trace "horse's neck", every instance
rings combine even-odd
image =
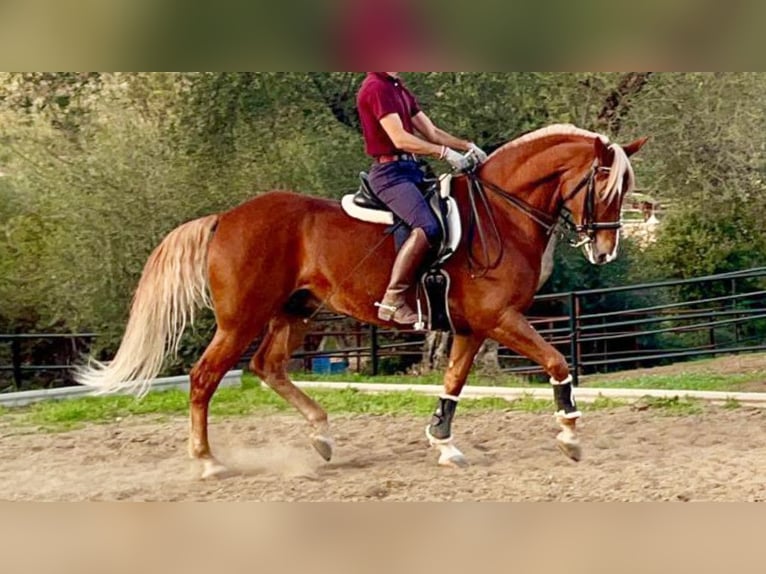
[[[558,215],[561,180],[565,173],[574,168],[578,168],[587,161],[587,148],[584,140],[579,142],[563,141],[558,144],[549,141],[529,143],[529,147],[514,149],[499,154],[486,163],[479,174],[480,178],[496,186],[527,204],[535,213],[542,214],[546,224],[553,224]],[[545,275],[550,275],[555,242],[551,242],[550,228],[536,220],[518,206],[514,205],[495,191],[486,188],[486,195],[491,207],[492,214],[504,243],[509,247],[525,254],[542,265],[546,254],[550,260]],[[462,178],[464,183],[456,189],[459,203],[465,207],[467,221],[470,208],[468,183],[466,178]]]
[[[511,170],[480,175],[481,178],[519,200],[531,209],[533,216],[521,206],[515,204],[503,197],[503,194],[486,186],[485,192],[494,217],[505,232],[504,237],[510,241],[523,240],[527,242],[532,240],[538,243],[541,251],[546,247],[548,237],[546,224],[553,223],[556,212],[556,194],[558,186],[558,177],[550,177],[542,181],[535,179],[526,166],[521,166],[518,171]]]
[[[586,168],[591,161],[590,152],[592,144],[588,139],[581,137],[570,139],[564,138],[546,138],[502,150],[485,164],[481,172],[481,177],[522,201],[537,212],[544,214],[551,222],[557,217],[561,204],[561,183],[566,174]],[[530,218],[508,202],[495,195],[492,199],[498,212],[506,212],[515,219]]]

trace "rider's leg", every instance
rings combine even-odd
[[[378,316],[381,320],[394,322],[402,324],[415,324],[418,320],[418,314],[410,308],[405,299],[405,294],[416,280],[418,271],[430,250],[430,244],[422,227],[413,230],[408,238],[402,246],[395,260],[388,285],[383,299],[379,304]]]
[[[370,175],[370,182],[377,196],[401,219],[413,230],[402,246],[395,260],[387,289],[379,308],[379,318],[386,321],[391,320],[403,324],[414,324],[418,318],[416,313],[406,304],[405,294],[416,281],[418,272],[429,253],[432,246],[438,245],[441,232],[440,224],[417,186],[422,178],[422,173],[414,162],[393,162],[388,164],[375,166]]]

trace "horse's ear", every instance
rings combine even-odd
[[[612,152],[609,148],[607,143],[605,143],[600,137],[596,137],[594,142],[594,146],[596,158],[598,161],[599,165],[606,166],[611,165],[613,158]]]
[[[626,153],[628,157],[632,156],[640,150],[648,140],[648,137],[644,137],[624,146],[623,145],[623,149]]]

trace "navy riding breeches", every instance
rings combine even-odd
[[[441,239],[441,227],[439,223],[418,187],[425,177],[416,161],[395,161],[384,164],[375,164],[370,171],[369,178],[372,189],[380,200],[384,202],[395,215],[401,219],[412,229],[422,228],[432,245],[437,245]]]

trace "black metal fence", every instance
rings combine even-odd
[[[539,333],[568,357],[575,375],[650,366],[698,357],[766,350],[766,267],[698,278],[538,296],[529,314]],[[316,330],[307,335],[303,348],[294,355],[296,370],[330,373],[348,370],[373,374],[399,371],[420,360],[424,352],[424,335],[376,328],[342,317],[328,315],[319,318]],[[60,386],[71,383],[70,368],[86,353],[96,334],[0,334],[0,390],[16,390],[31,386]],[[507,372],[521,374],[542,373],[541,368],[501,347],[498,353],[500,367]],[[243,357],[240,366],[244,366],[255,348],[254,344]]]
[[[699,357],[766,350],[766,267],[743,271],[697,278],[538,296],[530,315],[539,332],[567,356],[576,374],[653,366]],[[510,353],[501,351],[501,359],[510,363],[509,371],[536,372],[540,370]]]
[[[97,335],[93,333],[16,333],[12,334],[0,334],[0,392],[7,391],[22,390],[28,386],[43,387],[63,386],[71,383],[71,371],[75,362],[86,354]]]

